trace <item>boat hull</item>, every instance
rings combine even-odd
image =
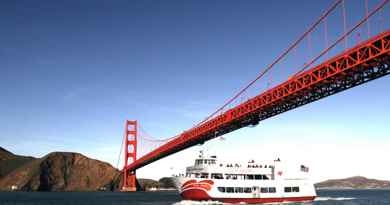
[[[189,189],[182,192],[181,191],[181,196],[184,200],[201,201],[219,201],[225,203],[246,203],[250,204],[269,203],[273,203],[292,202],[309,202],[314,200],[316,196],[311,196],[289,197],[285,197],[263,198],[215,198],[208,195],[206,191],[199,189]]]

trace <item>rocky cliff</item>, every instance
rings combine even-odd
[[[11,172],[12,171],[34,160],[36,158],[16,155],[0,147],[0,179]]]
[[[343,179],[338,179],[326,180],[326,181],[315,184],[316,188],[323,189],[390,189],[390,181],[386,181],[373,179],[369,179],[364,177],[358,176],[354,176],[356,177],[352,177]]]
[[[12,188],[25,191],[85,191],[108,190],[116,190],[121,183],[120,172],[107,163],[85,157],[81,154],[64,152],[54,152],[47,155],[42,158],[37,158],[18,156],[11,153],[1,148],[0,157],[1,157],[0,166],[0,170],[2,170],[2,174],[0,177],[0,190],[5,191],[11,190]]]
[[[79,153],[63,152],[53,152],[41,158],[28,157],[16,155],[0,147],[0,191],[10,191],[13,189],[24,191],[118,191],[122,184],[122,173],[107,163],[97,160],[91,159]],[[171,178],[163,178],[158,181],[147,179],[138,179],[139,189],[146,190],[153,188],[173,188],[173,183]]]

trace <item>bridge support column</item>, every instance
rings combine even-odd
[[[137,191],[137,185],[136,174],[135,170],[129,170],[127,169],[128,165],[132,163],[136,160],[137,146],[137,121],[131,121],[127,120],[126,122],[125,129],[125,135],[124,133],[125,139],[125,144],[124,159],[125,161],[123,171],[123,182],[122,191]]]

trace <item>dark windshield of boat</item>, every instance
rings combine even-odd
[[[212,165],[216,164],[216,160],[214,159],[198,159],[195,161],[195,165],[201,165],[205,164]]]

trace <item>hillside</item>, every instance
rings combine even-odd
[[[89,158],[77,153],[61,152],[53,152],[40,159],[36,159],[32,158],[28,161],[19,164],[11,170],[7,165],[12,162],[12,159],[19,160],[16,158],[9,158],[7,163],[1,163],[0,166],[3,170],[7,168],[9,173],[0,178],[0,191],[10,191],[12,186],[16,186],[19,190],[28,191],[93,191],[102,189],[109,190],[114,190],[121,182],[119,177],[120,173],[117,169],[113,168],[110,164]]]
[[[118,191],[122,184],[122,173],[107,163],[97,160],[89,158],[79,153],[65,152],[53,152],[41,158],[28,157],[16,155],[0,147],[0,191],[10,191],[13,186],[22,191],[96,191],[100,190],[111,191]],[[153,188],[172,188],[173,184],[171,178],[163,178],[158,181],[147,179],[138,179],[138,188],[143,190]]]
[[[0,179],[11,172],[11,171],[20,167],[34,160],[36,158],[23,156],[16,155],[8,151],[1,147],[0,148]]]
[[[356,177],[352,177],[343,179],[338,179],[326,180],[326,181],[315,184],[316,188],[321,189],[386,189],[390,188],[390,181],[386,181],[373,179],[369,179],[364,177],[358,176],[354,176]]]

